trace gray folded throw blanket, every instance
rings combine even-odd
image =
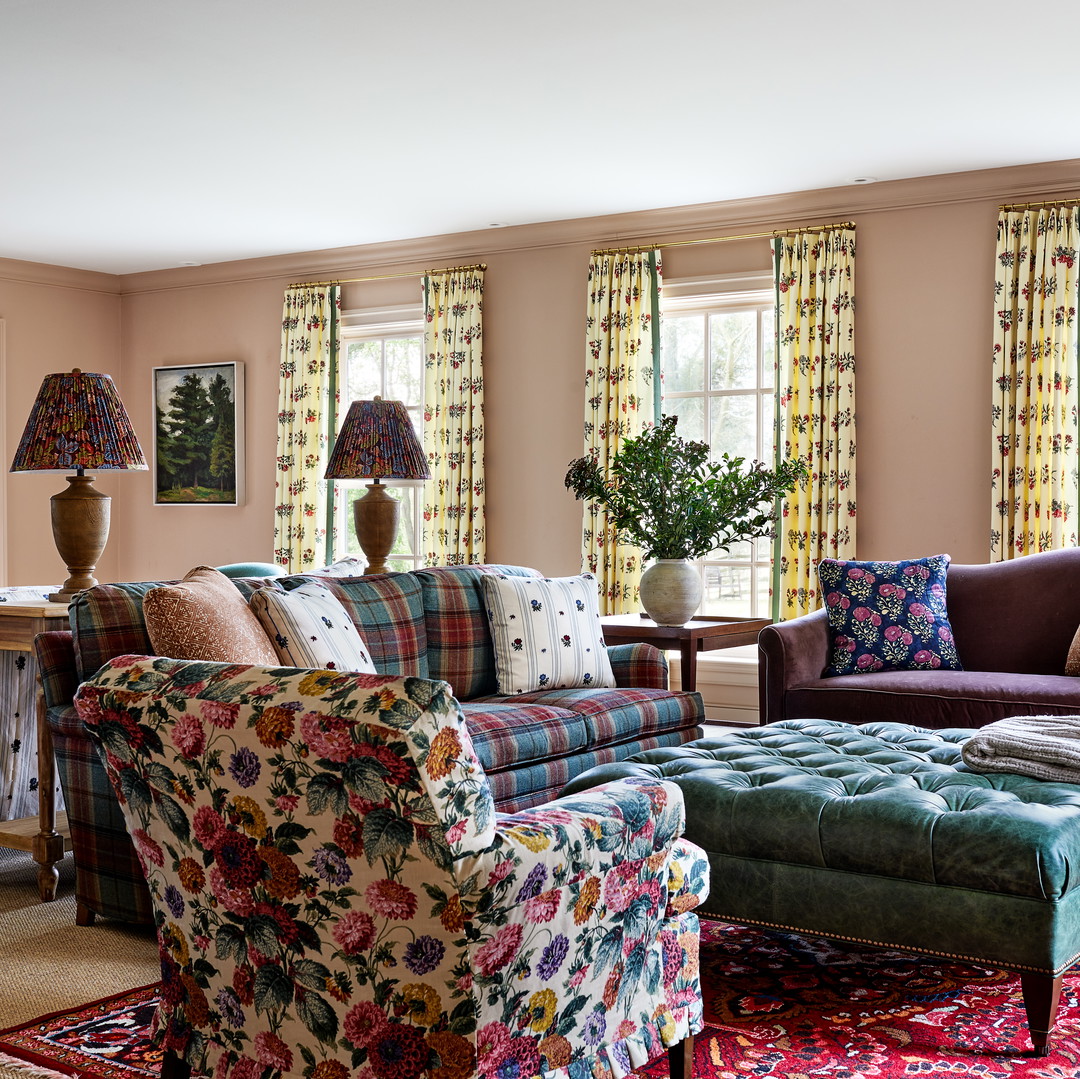
[[[1059,716],[1027,716],[1013,717],[993,722],[977,730],[961,749],[962,760],[974,771],[1014,773],[1046,780],[1080,783],[1080,715]]]

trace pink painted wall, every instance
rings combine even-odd
[[[861,557],[893,558],[948,551],[959,562],[988,558],[989,394],[995,225],[999,202],[1036,201],[1080,193],[1080,160],[479,232],[110,279],[120,296],[106,294],[11,293],[0,277],[0,317],[7,320],[9,388],[13,366],[26,365],[33,373],[18,374],[18,401],[6,399],[8,460],[24,419],[41,372],[92,336],[94,361],[119,375],[120,387],[149,454],[152,367],[238,359],[246,365],[247,499],[240,507],[154,507],[149,474],[115,479],[114,531],[105,565],[112,580],[178,576],[194,565],[272,557],[279,328],[282,292],[289,281],[340,279],[486,261],[485,346],[489,558],[563,574],[579,569],[580,507],[562,486],[566,464],[581,451],[585,292],[588,255],[592,248],[762,232],[797,224],[851,220],[857,224],[858,548]],[[12,477],[8,485],[9,580],[21,584],[57,577],[58,561],[47,536],[48,499],[57,478]],[[767,237],[728,243],[664,248],[666,280],[769,269]],[[416,301],[418,278],[345,284],[345,309]],[[27,538],[12,539],[24,520],[33,530]],[[47,311],[50,324],[42,346],[39,330]]]

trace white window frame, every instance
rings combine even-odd
[[[772,271],[663,281],[661,292],[661,316],[691,314],[704,314],[706,326],[705,357],[706,369],[703,390],[671,391],[662,382],[664,403],[681,399],[703,398],[706,438],[711,428],[711,401],[725,397],[755,396],[757,424],[754,458],[771,465],[775,456],[775,425],[769,429],[762,420],[767,402],[770,414],[775,411],[776,373],[771,371],[771,385],[764,385],[762,315],[775,310],[775,287]],[[711,312],[753,310],[757,311],[758,365],[755,389],[716,390],[711,389],[709,375],[708,316]],[[766,580],[771,580],[773,561],[773,539],[751,540],[751,560],[707,556],[695,561],[705,589],[706,573],[750,567],[751,586],[748,608],[737,612],[748,617],[769,617],[771,605],[767,593],[759,598],[758,580],[762,574]],[[703,607],[702,614],[718,613]]]
[[[349,342],[418,337],[421,344],[420,401],[409,405],[410,413],[415,407],[423,417],[423,364],[424,314],[423,303],[344,311],[341,315],[339,325],[340,346],[336,384],[331,391],[337,395],[336,425],[339,430],[351,403],[343,397],[347,380],[347,355]],[[406,563],[411,570],[423,567],[422,526],[424,487],[422,482],[386,481],[385,486],[397,489],[396,498],[412,500],[413,519],[412,555],[390,555],[388,561]],[[366,481],[336,481],[329,492],[331,517],[337,538],[334,548],[334,560],[350,556],[348,544],[355,531],[348,498],[338,498],[338,489],[346,490],[366,486]],[[385,398],[389,397],[386,387],[386,371],[384,362],[378,393]]]

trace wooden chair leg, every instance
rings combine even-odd
[[[191,1072],[190,1065],[174,1052],[170,1050],[166,1050],[163,1057],[161,1069],[161,1079],[189,1079]]]
[[[76,919],[76,925],[84,927],[93,925],[95,918],[95,912],[80,902],[77,902]]]
[[[694,1063],[694,1036],[690,1033],[681,1042],[671,1047],[668,1051],[668,1055],[670,1079],[693,1079]]]
[[[1036,1056],[1045,1056],[1049,1054],[1049,1037],[1054,1025],[1059,1005],[1063,974],[1054,977],[1047,974],[1021,973],[1021,985],[1032,1045]]]

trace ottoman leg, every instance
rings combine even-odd
[[[1044,1056],[1049,1054],[1049,1036],[1054,1024],[1058,1010],[1063,974],[1054,977],[1047,974],[1021,973],[1021,983],[1030,1036],[1036,1056]]]

